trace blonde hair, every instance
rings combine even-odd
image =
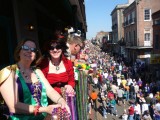
[[[77,36],[73,35],[69,35],[71,36],[68,36],[67,43],[70,44],[75,44],[73,43],[78,44],[83,44],[84,47],[84,41],[83,43],[82,37]]]

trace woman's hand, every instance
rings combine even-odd
[[[70,109],[68,105],[66,103],[65,107],[68,113],[68,115],[71,115]]]
[[[61,99],[59,103],[60,107],[63,109],[65,108],[69,114],[71,114],[70,109],[65,100],[63,99]]]
[[[63,104],[59,104],[51,105],[47,106],[46,111],[48,114],[52,115],[52,113],[54,109],[55,108],[59,108],[60,106],[63,110],[65,108],[68,113],[68,116],[72,115],[71,114],[70,109],[66,103],[65,104],[61,103]]]
[[[48,105],[47,108],[46,112],[51,115],[52,115],[52,112],[54,108],[58,108],[62,106],[61,104],[56,104],[54,105]]]
[[[73,87],[70,85],[65,85],[66,93],[73,94],[75,94]]]

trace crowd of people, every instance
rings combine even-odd
[[[77,78],[75,70],[78,65],[85,64],[89,66],[86,70],[88,77],[87,81],[89,85],[94,85],[91,94],[88,89],[88,113],[91,114],[91,106],[97,111],[96,99],[100,99],[102,105],[104,118],[107,118],[108,113],[114,115],[124,120],[160,120],[160,82],[155,80],[150,80],[149,82],[142,78],[140,74],[135,76],[134,68],[131,66],[126,66],[121,56],[112,56],[108,53],[102,52],[99,46],[93,45],[91,41],[83,41],[81,37],[73,35],[68,37],[58,34],[54,34],[52,38],[45,42],[43,51],[44,55],[41,55],[41,51],[35,41],[36,40],[29,39],[21,40],[16,47],[14,55],[15,60],[15,64],[7,66],[0,71],[0,91],[1,95],[0,100],[4,100],[3,106],[0,106],[0,116],[6,119],[17,120],[24,120],[28,119],[32,120],[63,119],[68,119],[77,120],[78,118],[73,115],[74,111],[68,102],[66,97],[72,97],[76,95],[75,90],[76,82]],[[125,109],[122,115],[118,115],[117,105],[121,106],[129,103],[129,108]],[[65,91],[66,96],[64,97],[64,92],[62,87]]]
[[[137,73],[136,76],[132,66],[126,66],[122,58],[123,57],[115,57],[103,52],[99,51],[98,53],[94,52],[95,53],[88,57],[91,58],[90,62],[91,66],[93,64],[95,64],[93,68],[95,71],[91,74],[89,74],[91,77],[89,84],[93,85],[93,91],[97,91],[97,95],[99,95],[100,96],[95,99],[99,99],[102,101],[100,102],[103,107],[103,118],[107,118],[108,113],[116,116],[124,120],[160,120],[160,99],[159,86],[160,84],[158,80],[154,80],[146,81],[144,78],[143,80],[141,75]],[[89,94],[89,114],[91,114],[91,107],[93,107],[97,112],[97,109],[94,101],[96,100],[92,98],[92,94],[93,93]],[[126,109],[124,109],[124,113],[122,115],[118,115],[117,107],[115,106],[122,106],[126,105],[126,104],[130,106]]]

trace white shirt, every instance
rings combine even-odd
[[[116,85],[112,85],[111,88],[111,90],[114,92],[112,93],[117,93],[118,87]]]
[[[157,103],[155,106],[155,110],[160,111],[160,103]]]
[[[127,114],[123,114],[122,116],[122,120],[128,120],[128,115]]]
[[[139,104],[138,104],[136,105],[135,105],[134,109],[136,114],[139,114],[140,116],[141,112],[141,109]]]
[[[108,75],[108,73],[106,72],[104,73],[103,74],[104,78],[107,79]]]
[[[139,89],[139,86],[137,85],[134,86],[135,90],[135,93],[138,93]]]
[[[102,91],[106,91],[107,89],[107,85],[105,84],[101,86]]]
[[[119,78],[118,77],[117,82],[117,83],[119,87],[121,83],[121,79]]]
[[[130,77],[128,80],[128,86],[132,85],[130,84],[133,83],[132,79]]]
[[[142,113],[143,115],[144,111],[149,110],[148,107],[149,106],[145,103],[146,104],[142,104]]]
[[[93,78],[94,84],[97,84],[98,82],[98,78]]]

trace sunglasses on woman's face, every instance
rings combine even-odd
[[[54,46],[50,46],[50,47],[49,51],[50,50],[58,49],[56,50],[61,49],[62,49],[62,46],[60,45],[56,45]]]
[[[30,50],[32,52],[36,53],[38,50],[36,48],[32,48],[25,45],[24,44],[21,48],[23,49],[21,50],[29,51]]]
[[[76,45],[80,47],[80,51],[81,50],[84,48],[79,44]]]

